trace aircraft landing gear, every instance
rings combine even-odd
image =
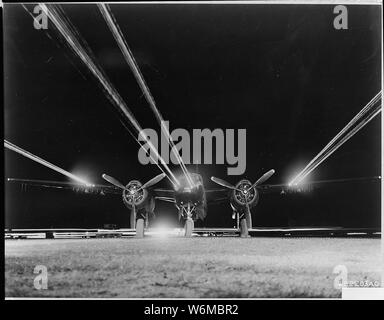
[[[136,227],[136,209],[134,205],[131,210],[130,217],[130,227],[131,229],[135,229]]]
[[[185,229],[185,237],[191,237],[192,235],[192,234],[194,227],[194,222],[191,218],[187,218],[185,222],[184,231]]]
[[[139,218],[137,220],[137,208],[133,206],[131,211],[130,218],[130,228],[136,230],[136,237],[139,238],[143,238],[144,236],[144,231],[148,226],[148,222],[149,218],[147,212],[144,216],[143,214],[139,214]]]
[[[252,229],[252,219],[251,214],[249,211],[246,215],[246,220],[248,229]]]
[[[247,222],[245,218],[241,218],[243,219],[240,219],[240,237],[241,237],[245,238],[249,236]]]
[[[149,224],[149,215],[147,211],[145,214],[141,214],[139,218],[137,219],[135,228],[136,230],[136,237],[139,238],[143,238],[144,236],[144,230],[148,228]]]
[[[240,217],[240,237],[245,237],[243,238],[249,237],[249,229],[253,228],[252,227],[252,219],[251,214],[249,210],[246,210],[248,211],[244,213],[242,217]]]
[[[143,238],[144,236],[144,220],[143,218],[139,218],[136,222],[136,237],[139,238]]]
[[[187,206],[183,206],[182,209],[184,210],[186,218],[184,228],[185,232],[184,236],[187,237],[191,237],[194,227],[194,222],[192,216],[193,213],[195,209],[195,206],[191,206],[190,202],[189,204],[188,202]]]

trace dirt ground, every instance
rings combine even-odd
[[[180,297],[200,298],[311,297],[341,297],[341,292],[334,288],[334,268],[338,265],[345,265],[348,271],[348,281],[380,281],[380,239],[299,238],[217,238],[163,238],[77,239],[5,240],[5,289],[6,297],[78,297],[101,298],[123,298],[138,297],[157,298]],[[34,267],[41,264],[48,268],[48,288],[40,290],[34,288]]]

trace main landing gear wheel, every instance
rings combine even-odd
[[[143,238],[144,236],[144,219],[141,218],[137,220],[136,225],[136,237],[139,238]]]
[[[136,227],[136,208],[134,207],[132,207],[130,215],[130,227],[131,229],[135,229]]]
[[[192,235],[193,230],[194,226],[194,221],[192,219],[188,218],[185,222],[184,231],[185,229],[185,237],[191,237]]]
[[[240,237],[245,237],[243,238],[249,237],[248,231],[247,220],[246,218],[242,218],[241,220],[240,218]]]
[[[248,229],[252,229],[252,218],[250,213],[249,211],[246,215],[247,227]]]

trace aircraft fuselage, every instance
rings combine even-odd
[[[179,217],[190,218],[194,220],[200,219],[202,220],[206,217],[207,205],[204,186],[202,176],[196,173],[190,173],[191,178],[193,182],[192,187],[184,176],[179,179],[180,184],[179,188],[175,192],[175,204],[179,211]]]

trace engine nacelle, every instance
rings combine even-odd
[[[141,181],[136,180],[132,180],[126,185],[126,189],[123,190],[122,197],[124,203],[130,210],[134,204],[137,209],[138,209],[146,205],[146,200],[147,200],[149,195],[147,190],[145,189],[141,189],[142,185]]]
[[[252,184],[249,180],[243,179],[236,184],[236,190],[231,191],[231,200],[230,200],[233,207],[237,209],[238,211],[242,209],[246,206],[247,202],[250,208],[255,206],[258,203],[259,199],[259,194],[256,188],[251,188]]]

